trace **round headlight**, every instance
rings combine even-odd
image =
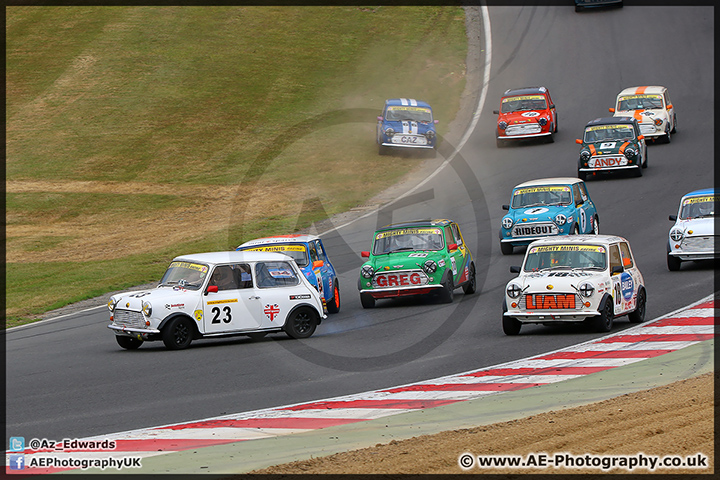
[[[365,278],[372,278],[374,271],[372,266],[368,265],[364,265],[361,269],[361,275]]]
[[[663,122],[664,121],[660,118],[656,118],[654,121],[655,125],[657,126],[661,126]]]
[[[513,222],[512,218],[505,216],[502,220],[502,227],[505,229],[509,229],[512,227],[513,223]]]
[[[678,241],[682,240],[682,239],[684,235],[683,231],[680,229],[672,229],[670,233],[670,238],[674,241],[678,242]]]
[[[115,309],[118,301],[115,297],[111,297],[108,302],[107,305],[108,308],[110,312],[114,312]]]
[[[141,306],[142,312],[145,316],[150,317],[152,313],[152,307],[151,303],[146,301],[142,301]]]
[[[426,130],[425,136],[429,139],[433,138],[435,136],[435,132],[432,130],[428,130],[427,132]]]
[[[637,152],[634,148],[628,147],[630,148],[626,148],[624,152],[624,155],[629,159],[635,158],[637,156]]]
[[[546,125],[548,120],[544,117],[540,117],[542,118],[539,118],[538,123],[542,126]]]
[[[425,261],[422,267],[423,271],[428,274],[430,274],[434,273],[437,269],[437,265],[435,261],[433,260],[428,260],[426,261]]]
[[[522,288],[518,285],[515,283],[511,283],[506,287],[506,292],[509,297],[514,299],[519,297],[520,296],[522,292]]]
[[[578,290],[581,296],[585,297],[589,297],[593,295],[595,289],[593,284],[588,282],[583,282],[585,283],[580,284],[578,288]]]
[[[555,218],[555,223],[559,226],[561,226],[565,224],[567,220],[566,216],[563,214],[557,214]]]
[[[502,121],[498,123],[498,128],[501,130],[505,130],[507,127],[507,123],[504,121]]]
[[[389,127],[385,130],[385,134],[390,137],[392,137],[395,133],[394,129],[390,127]]]
[[[589,150],[582,150],[580,153],[580,157],[585,160],[586,160],[590,159],[591,155]]]

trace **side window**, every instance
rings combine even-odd
[[[325,254],[324,253],[321,242],[318,240],[317,240],[312,243],[316,246],[317,254],[319,258],[320,259],[324,259]]]
[[[277,262],[258,262],[255,267],[255,271],[256,283],[259,288],[269,288],[289,286],[293,286],[298,284],[299,280],[294,270],[290,264],[286,262],[279,261]]]
[[[316,261],[319,260],[318,253],[316,249],[315,242],[310,242],[309,245],[309,251],[310,259],[311,263]]]
[[[579,189],[578,184],[574,184],[572,188],[573,192],[574,200],[577,207],[583,203],[583,199],[580,193]]]
[[[452,230],[449,226],[445,226],[444,229],[446,242],[446,246],[452,243],[457,243],[452,232]]]
[[[239,270],[236,265],[224,265],[220,266],[216,266],[212,274],[209,282],[209,286],[217,286],[219,291],[232,290],[240,288],[239,285]]]
[[[462,238],[460,234],[458,225],[452,222],[451,227],[455,239],[455,243],[456,243],[460,246],[464,245],[463,244]]]
[[[622,265],[626,268],[633,268],[633,262],[629,247],[626,242],[620,242],[620,253],[622,260]]]
[[[621,266],[622,265],[619,250],[617,245],[612,245],[610,248],[610,270],[612,271],[613,268],[617,266]]]
[[[581,196],[583,200],[583,201],[587,201],[588,197],[587,190],[586,192],[586,187],[584,183],[578,183]]]
[[[666,90],[663,94],[664,99],[665,103],[665,106],[671,105],[670,99],[669,99],[667,91]]]

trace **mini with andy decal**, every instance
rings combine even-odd
[[[601,172],[608,172],[629,171],[638,177],[642,176],[644,168],[648,165],[646,144],[638,123],[633,117],[608,117],[591,120],[585,127],[583,138],[575,140],[581,147],[578,163],[578,177],[585,181],[589,174],[595,175]]]

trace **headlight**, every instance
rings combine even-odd
[[[584,160],[589,160],[591,156],[589,150],[582,150],[580,153],[580,157]]]
[[[390,127],[389,127],[385,130],[385,134],[390,137],[392,137],[395,133],[394,129]]]
[[[505,130],[507,127],[507,123],[504,121],[502,121],[498,123],[498,128],[501,130]]]
[[[578,290],[581,296],[585,297],[589,297],[593,295],[595,289],[594,285],[588,282],[583,282],[585,283],[580,284],[578,288]]]
[[[364,265],[361,269],[361,275],[365,278],[372,278],[374,271],[371,265]]]
[[[656,118],[654,121],[655,125],[657,126],[661,126],[663,122],[664,121],[660,118]]]
[[[682,230],[680,229],[672,229],[670,233],[670,238],[674,241],[678,242],[683,239],[684,234]]]
[[[502,227],[505,229],[509,229],[512,227],[513,223],[513,222],[512,218],[505,216],[502,220]]]
[[[146,317],[150,317],[152,313],[152,307],[151,303],[146,301],[142,301],[141,306],[142,312]]]
[[[567,219],[565,215],[563,214],[557,214],[554,220],[557,225],[560,226],[564,225],[566,223]]]
[[[422,267],[423,271],[428,274],[430,274],[434,273],[437,269],[437,265],[435,261],[431,260],[426,260],[428,261],[425,261]]]
[[[548,120],[544,117],[541,117],[538,121],[538,123],[542,126],[546,125]]]
[[[632,159],[636,157],[637,155],[637,151],[633,148],[629,147],[625,149],[624,154],[628,159]]]
[[[514,283],[512,283],[507,286],[506,291],[507,295],[511,298],[517,298],[521,295],[522,291],[522,288],[518,285]]]
[[[110,312],[114,312],[115,309],[118,301],[115,297],[111,297],[108,302],[107,305],[108,308]]]
[[[435,135],[435,132],[433,130],[430,130],[426,131],[425,135],[428,139],[432,139]]]

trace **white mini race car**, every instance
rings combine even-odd
[[[717,198],[714,192],[714,187],[691,192],[682,197],[677,215],[670,215],[669,219],[675,222],[669,233],[667,248],[667,266],[670,271],[679,271],[682,261],[708,260],[720,258],[715,248],[714,226],[717,209]]]
[[[608,110],[616,116],[633,117],[638,121],[641,133],[647,140],[663,139],[664,143],[670,143],[672,134],[676,133],[676,114],[668,96],[667,88],[660,86],[641,86],[627,88],[621,91],[617,97],[615,107]]]
[[[115,333],[117,342],[121,347],[130,350],[137,349],[146,341],[162,340],[168,349],[182,349],[188,347],[193,339],[242,335],[259,338],[269,333],[283,331],[292,338],[307,338],[311,336],[322,319],[326,317],[327,309],[318,292],[305,277],[291,257],[278,253],[229,251],[186,255],[175,258],[168,267],[160,283],[155,289],[129,292],[112,296],[108,302],[111,323],[107,326]]]
[[[603,235],[576,235],[563,237],[547,238],[535,241],[528,246],[522,267],[511,267],[510,272],[521,274],[506,285],[502,322],[504,334],[517,336],[523,324],[532,323],[547,325],[569,322],[589,322],[597,332],[606,332],[611,330],[614,318],[627,314],[631,323],[639,323],[644,321],[646,302],[646,291],[643,277],[636,265],[628,242],[623,237]]]

